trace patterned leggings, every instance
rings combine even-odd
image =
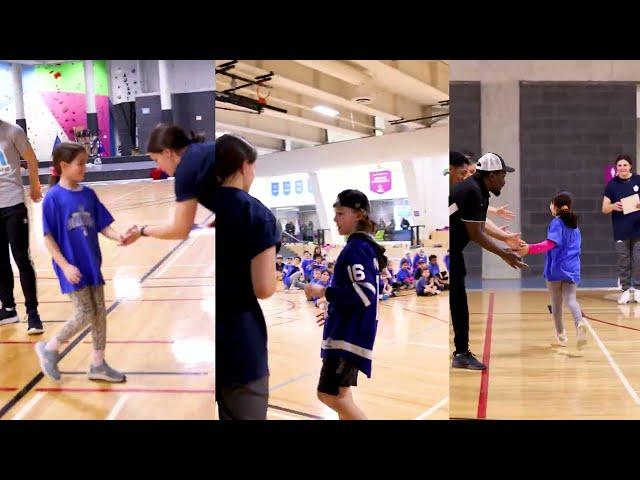
[[[93,346],[95,350],[104,350],[106,343],[106,313],[104,297],[104,285],[99,286],[89,286],[69,294],[74,306],[74,317],[66,322],[62,328],[55,336],[57,341],[62,343],[67,341],[91,323]]]

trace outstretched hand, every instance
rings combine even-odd
[[[516,217],[515,213],[507,209],[508,205],[504,205],[501,207],[497,208],[495,214],[500,217],[506,220],[511,220],[515,218],[517,218]]]

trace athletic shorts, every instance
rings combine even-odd
[[[347,360],[343,358],[329,357],[331,358],[324,358],[318,386],[318,391],[327,394],[337,396],[339,393],[339,388],[344,387],[357,386],[357,382],[358,368]]]

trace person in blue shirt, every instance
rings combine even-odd
[[[168,176],[175,176],[175,206],[172,220],[164,225],[135,225],[128,230],[125,239],[125,244],[129,244],[144,236],[161,239],[180,240],[186,239],[193,228],[198,204],[213,212],[216,184],[214,169],[215,165],[215,142],[206,142],[202,135],[187,135],[179,126],[168,124],[160,124],[152,130],[148,140],[147,153]]]
[[[270,298],[276,290],[277,282],[275,267],[276,252],[280,249],[281,235],[280,225],[270,209],[248,193],[255,177],[255,166],[258,156],[256,148],[244,139],[235,135],[225,134],[217,139],[215,149],[215,170],[216,182],[214,207],[216,215],[216,276],[220,279],[234,278],[234,282],[220,281],[215,284],[216,306],[215,332],[216,336],[215,366],[216,398],[220,420],[235,420],[266,419],[269,395],[269,375],[266,322],[258,300]]]
[[[401,267],[396,277],[399,285],[398,289],[408,289],[413,288],[414,284],[414,278],[411,273],[410,268],[410,262],[404,258],[401,262]]]
[[[317,284],[321,284],[321,280],[323,272],[320,268],[315,268],[313,271],[313,278],[308,283],[313,285]],[[308,295],[305,289],[305,294],[308,301],[314,301],[317,299],[310,295]]]
[[[440,269],[437,256],[432,254],[429,258],[428,268],[431,276],[434,278],[434,282],[436,286],[439,290],[446,290],[449,288],[449,284],[448,275],[446,271],[440,271]]]
[[[324,303],[327,307],[325,319],[318,322],[324,325],[321,355],[323,362],[318,385],[318,399],[338,413],[339,419],[366,419],[364,412],[356,405],[350,388],[357,385],[357,376],[359,371],[370,377],[377,326],[378,300],[378,276],[380,270],[386,268],[385,249],[377,244],[373,236],[376,224],[369,218],[370,210],[368,197],[358,190],[345,190],[339,194],[334,206],[335,214],[334,220],[340,235],[348,236],[347,243],[336,260],[334,276],[326,289],[318,285],[309,285],[306,292],[313,296],[324,297]]]
[[[428,269],[424,269],[421,273],[421,277],[417,279],[416,286],[416,294],[419,296],[431,296],[439,294],[440,292],[435,283],[435,279],[430,273]]]
[[[105,282],[101,272],[102,257],[98,237],[99,233],[121,244],[124,237],[111,226],[114,219],[93,190],[80,184],[86,174],[87,154],[82,145],[69,143],[60,143],[53,152],[53,174],[50,180],[52,185],[45,197],[42,213],[45,245],[53,258],[53,267],[59,282],[62,293],[70,295],[75,313],[48,342],[37,342],[35,348],[43,374],[56,381],[62,379],[58,367],[60,346],[87,326],[91,326],[93,348],[92,359],[88,374],[89,379],[118,383],[126,381],[126,376],[108,365],[105,359],[106,335],[106,312],[104,294]]]
[[[302,273],[300,268],[301,262],[301,258],[297,256],[293,258],[293,264],[289,268],[286,276],[283,276],[283,282],[285,287],[285,291],[290,291],[291,285],[295,286],[296,282]]]
[[[528,245],[524,243],[518,252],[524,255],[546,253],[546,259],[544,273],[551,296],[552,304],[552,313],[554,318],[556,333],[556,340],[560,346],[566,346],[568,341],[567,335],[562,322],[562,305],[563,301],[572,314],[577,333],[577,347],[581,350],[587,343],[586,325],[582,317],[581,309],[576,297],[577,288],[581,278],[580,273],[581,233],[578,227],[578,217],[572,208],[572,198],[569,192],[561,192],[553,198],[549,208],[554,219],[549,224],[546,240],[537,244]]]
[[[312,270],[310,271],[307,270],[307,266],[312,265],[314,262],[310,251],[304,251],[304,255],[303,253],[304,259],[302,260],[301,269],[302,271],[304,276],[304,280],[307,282],[311,281],[312,277]]]
[[[640,211],[624,213],[621,200],[625,198],[640,193],[640,175],[633,174],[631,157],[625,154],[616,157],[616,176],[607,183],[603,196],[602,213],[611,215],[618,269],[618,276],[622,292],[618,299],[618,304],[625,304],[635,300],[640,302],[640,298],[635,298],[635,290],[640,289]]]
[[[444,260],[445,265],[447,269],[447,271],[450,271],[450,259],[449,250],[447,250],[447,254],[445,255],[443,260]]]
[[[426,265],[427,261],[427,257],[426,257],[424,248],[420,248],[418,252],[415,255],[413,259],[412,266],[414,273],[420,262],[421,261],[423,261]],[[415,277],[417,278],[419,277],[416,273]]]

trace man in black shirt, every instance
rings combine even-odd
[[[451,367],[481,370],[487,368],[469,351],[469,315],[465,284],[466,271],[463,254],[464,249],[471,239],[487,250],[499,256],[513,268],[526,268],[527,266],[512,249],[517,249],[521,242],[518,234],[510,234],[492,225],[485,224],[489,200],[489,191],[498,197],[505,184],[506,172],[514,172],[513,168],[507,166],[501,157],[489,152],[478,160],[476,174],[457,184],[452,188],[449,200],[450,222],[450,260],[451,264],[450,297],[450,305],[454,334],[455,349]],[[503,249],[489,237],[504,241],[510,248]]]

